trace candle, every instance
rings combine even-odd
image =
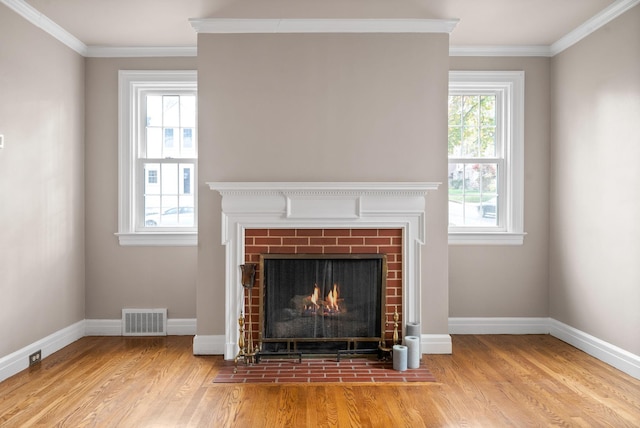
[[[411,322],[406,324],[405,336],[415,336],[420,337],[421,335],[421,330],[420,323],[418,322]]]
[[[420,348],[420,341],[419,337],[413,336],[405,336],[405,343],[408,349],[407,366],[410,369],[415,369],[420,367],[420,361],[421,357]]]
[[[403,345],[393,345],[393,366],[394,370],[401,371],[407,371],[407,347]]]

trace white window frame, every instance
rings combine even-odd
[[[137,153],[138,149],[138,135],[140,131],[137,127],[140,110],[140,96],[142,92],[152,89],[166,89],[197,90],[197,72],[193,70],[119,70],[119,198],[118,237],[120,245],[127,246],[197,246],[197,214],[196,214],[196,227],[185,230],[173,230],[160,228],[156,231],[148,228],[141,230],[136,230],[136,216],[142,215],[135,211],[140,204],[140,197],[144,184],[144,174],[140,173]],[[195,167],[192,178],[192,188],[197,192],[197,161]],[[197,213],[197,194],[196,192],[194,210]]]
[[[499,217],[502,223],[497,227],[481,227],[449,226],[448,244],[459,245],[522,245],[525,237],[524,226],[524,71],[449,71],[449,94],[494,91],[501,93],[503,112],[498,120],[503,122],[497,133],[502,133],[502,149],[503,169],[499,184]]]

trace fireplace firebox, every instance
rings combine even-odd
[[[259,337],[263,354],[292,352],[301,353],[337,353],[375,352],[384,341],[385,302],[387,267],[385,254],[307,255],[288,255],[266,254],[260,257],[261,284],[259,324],[260,328]]]

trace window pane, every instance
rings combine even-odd
[[[181,133],[182,139],[182,146],[181,157],[189,157],[196,158],[195,141],[195,129],[191,128],[183,128]]]
[[[498,226],[498,208],[497,187],[498,181],[497,164],[491,164],[451,163],[449,167],[449,226]]]
[[[143,157],[154,158],[160,158],[162,155],[162,146],[163,142],[162,129],[157,127],[147,127],[146,134],[146,153],[143,153]]]
[[[144,223],[145,227],[195,227],[194,211],[195,205],[194,179],[195,164],[191,163],[180,164],[170,163],[144,163],[145,179],[144,209],[145,215]]]
[[[491,157],[496,157],[496,143],[495,139],[496,133],[496,97],[492,95],[493,96],[482,96],[480,102],[480,133],[481,151],[480,156]]]
[[[185,128],[189,127],[192,128],[196,126],[196,97],[193,95],[184,95],[180,97],[180,115],[181,121],[180,125]]]
[[[162,126],[162,96],[156,95],[148,95],[146,98],[146,110],[147,116],[146,125],[148,126],[157,127]]]
[[[166,127],[176,127],[180,126],[180,96],[163,96],[163,125]]]

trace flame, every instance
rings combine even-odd
[[[314,289],[313,293],[310,298],[311,302],[315,305],[316,309],[318,307],[319,291],[317,284],[314,284]]]
[[[338,301],[339,293],[337,284],[334,284],[333,289],[328,293],[327,298],[327,307],[331,310],[339,311]]]

